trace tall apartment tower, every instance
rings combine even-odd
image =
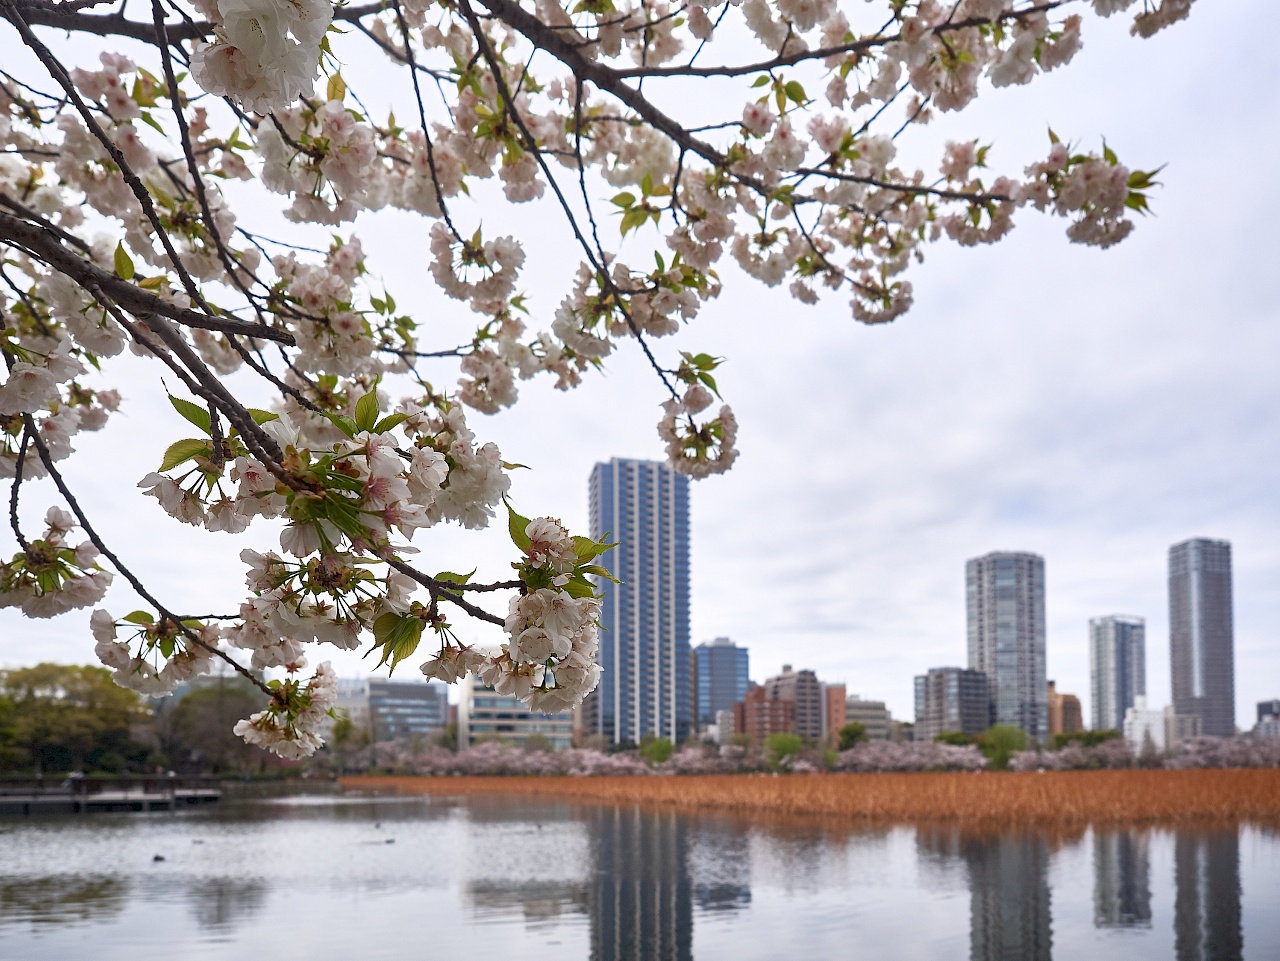
[[[764,686],[768,698],[775,700],[785,700],[793,702],[793,714],[794,732],[817,742],[822,740],[825,734],[824,725],[824,696],[821,684],[812,670],[804,669],[795,672],[790,664],[783,665],[782,674],[766,679]]]
[[[966,562],[967,627],[969,668],[987,675],[993,723],[1020,727],[1030,737],[1044,743],[1048,736],[1044,559],[1036,554],[1019,552],[993,552]]]
[[[1170,644],[1173,706],[1175,715],[1199,718],[1201,734],[1229,737],[1235,733],[1234,710],[1234,652],[1230,542],[1196,537],[1172,546],[1169,553]]]
[[[603,671],[600,684],[583,705],[582,733],[603,736],[609,743],[638,743],[647,733],[679,743],[691,733],[692,711],[689,677],[689,525],[688,480],[664,463],[616,458],[596,465],[590,478],[590,517],[592,538],[601,539],[607,532],[618,546],[606,552],[599,561],[620,583],[602,581],[603,598],[599,660]]]
[[[914,677],[915,721],[913,736],[917,741],[931,741],[939,734],[955,732],[971,735],[980,734],[991,725],[990,700],[987,675],[979,671],[952,667],[932,668],[926,674]]]
[[[749,657],[747,648],[736,646],[728,637],[721,637],[694,647],[690,659],[690,683],[693,702],[693,716],[699,729],[714,724],[719,711],[732,709],[734,704],[742,700],[749,685]]]
[[[1134,706],[1135,697],[1146,696],[1145,675],[1145,622],[1143,618],[1123,615],[1112,615],[1090,619],[1089,623],[1091,687],[1091,725],[1094,730],[1122,730],[1126,710]]]

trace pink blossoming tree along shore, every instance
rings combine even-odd
[[[1003,239],[1025,206],[1066,219],[1069,241],[1106,247],[1123,240],[1146,205],[1154,173],[1125,166],[1110,148],[1051,137],[1046,156],[1021,171],[996,172],[994,152],[979,140],[948,143],[931,170],[901,165],[898,148],[938,114],[963,110],[986,88],[1028,83],[1074,58],[1091,17],[1125,14],[1141,38],[1187,16],[1191,0],[416,0],[339,4],[300,0],[0,0],[0,475],[9,480],[9,521],[19,551],[0,566],[0,603],[37,618],[97,606],[114,577],[128,582],[141,608],[86,615],[98,655],[124,686],[159,695],[224,660],[260,683],[270,703],[236,728],[245,739],[292,758],[313,753],[337,688],[330,667],[305,668],[313,647],[372,648],[393,667],[430,639],[424,673],[450,682],[469,672],[545,712],[571,708],[596,686],[601,543],[573,535],[552,517],[523,518],[508,504],[511,465],[477,431],[476,418],[514,405],[520,381],[545,375],[567,390],[599,368],[615,349],[639,349],[653,369],[659,432],[674,468],[696,478],[728,469],[736,457],[734,412],[718,397],[713,354],[667,346],[721,290],[718,266],[731,260],[753,278],[867,323],[891,322],[912,306],[908,268],[934,240],[974,245]],[[195,617],[166,605],[128,567],[129,544],[105,544],[60,470],[79,432],[103,429],[123,401],[118,391],[84,386],[126,349],[149,360],[190,429],[174,435],[161,464],[138,464],[139,487],[173,518],[208,531],[244,560],[248,595],[238,611]],[[387,207],[418,215],[415,244],[441,293],[476,312],[475,336],[463,346],[425,342],[430,318],[402,314],[348,225],[359,213]],[[483,209],[471,191],[494,177],[508,204],[538,203],[561,218],[579,258],[558,304],[531,304],[521,290],[526,238],[503,233],[504,209]],[[411,539],[442,522],[479,530],[498,517],[510,525],[517,576],[491,584],[415,565]],[[267,240],[230,201],[229,182],[256,179],[297,233]],[[21,487],[48,477],[59,495],[39,539],[18,522]],[[503,625],[509,639],[495,655],[463,646],[450,624],[461,617]],[[227,378],[248,369],[274,393],[270,410],[248,408]],[[374,57],[386,78],[365,90],[349,86],[341,65]],[[414,114],[395,118],[381,94],[411,91]],[[259,517],[284,525],[277,545],[251,529]],[[729,105],[711,125],[693,120],[693,105]]]

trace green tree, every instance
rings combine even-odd
[[[668,760],[674,750],[674,746],[668,738],[657,738],[647,734],[642,740],[639,750],[642,757],[652,765],[659,765]]]
[[[956,746],[967,746],[975,743],[975,738],[962,732],[955,731],[941,733],[935,736],[933,740],[936,742]]]
[[[804,746],[803,738],[799,734],[789,733],[775,733],[767,736],[764,742],[765,752],[771,764],[776,767],[786,758],[800,754]]]
[[[0,736],[8,742],[3,754],[14,767],[32,768],[37,773],[97,768],[105,756],[111,766],[122,770],[130,758],[140,761],[146,755],[146,747],[133,739],[133,728],[147,719],[147,711],[139,695],[115,684],[106,668],[42,663],[34,667],[0,671],[0,699],[8,705],[0,710]]]
[[[850,722],[840,729],[838,737],[838,749],[842,751],[851,750],[855,745],[867,741],[866,728],[864,724],[857,722]]]
[[[1003,770],[1007,769],[1011,754],[1015,751],[1025,750],[1026,744],[1026,736],[1024,730],[1012,725],[998,724],[991,727],[976,739],[981,750],[991,763],[992,769]]]
[[[261,773],[266,755],[240,739],[232,730],[237,721],[263,709],[265,698],[257,688],[245,679],[235,676],[208,679],[184,695],[160,715],[157,726],[162,746],[174,767],[181,770],[225,774]]]
[[[1096,730],[1068,733],[1059,733],[1054,736],[1054,749],[1061,749],[1073,743],[1077,743],[1083,747],[1094,747],[1109,740],[1120,738],[1123,734],[1116,730]]]

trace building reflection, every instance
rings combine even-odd
[[[922,828],[917,831],[917,851],[926,861],[961,861],[966,867],[970,892],[970,961],[1050,961],[1052,953],[1051,902],[1048,880],[1049,839],[1044,836],[1020,831],[1000,834],[963,832],[959,829]]]
[[[688,821],[673,813],[602,807],[589,809],[584,815],[589,825],[594,873],[588,883],[587,900],[590,919],[591,961],[692,961],[692,886],[688,868]]]
[[[751,874],[750,838],[744,823],[730,820],[707,819],[694,821],[690,826],[691,835],[689,861],[689,872],[693,888],[694,904],[700,912],[731,912],[749,907],[751,902],[750,878]]]
[[[1094,834],[1093,852],[1095,880],[1094,889],[1094,925],[1099,928],[1148,928],[1152,925],[1149,836],[1146,832],[1098,830]]]
[[[1175,838],[1175,915],[1174,924],[1176,961],[1241,961],[1243,949],[1238,829],[1233,828],[1205,831],[1177,831]]]
[[[16,923],[46,924],[97,921],[122,915],[132,893],[129,882],[112,876],[86,877],[56,875],[48,877],[7,877],[0,881],[0,927]]]
[[[213,932],[229,932],[245,920],[262,909],[267,900],[267,888],[264,882],[238,878],[222,877],[203,879],[190,884],[186,892],[186,901],[199,928]]]

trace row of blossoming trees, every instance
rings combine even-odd
[[[1143,38],[1186,16],[1192,0],[531,0],[388,0],[332,6],[325,0],[0,0],[0,354],[0,475],[10,480],[9,522],[18,552],[0,566],[0,603],[40,618],[95,605],[118,576],[137,597],[92,612],[97,654],[125,686],[157,695],[225,660],[264,689],[270,706],[237,726],[244,737],[288,757],[311,754],[336,691],[330,668],[303,669],[311,645],[372,646],[387,665],[412,657],[425,634],[434,642],[423,672],[450,682],[467,671],[547,712],[576,706],[597,683],[598,556],[607,546],[505,508],[511,468],[469,417],[512,406],[519,381],[545,376],[570,389],[618,349],[636,348],[653,368],[660,434],[672,465],[695,478],[727,469],[735,458],[735,416],[718,398],[715,356],[664,344],[718,295],[726,262],[805,303],[842,298],[863,323],[892,321],[913,303],[907,267],[940,237],[968,246],[1002,239],[1024,206],[1065,218],[1070,241],[1107,247],[1123,239],[1146,204],[1153,174],[1124,165],[1109,148],[1059,140],[1022,172],[997,173],[992,152],[978,140],[949,143],[931,170],[900,163],[898,147],[937,114],[962,110],[986,88],[1026,83],[1069,62],[1080,48],[1085,16],[1127,13]],[[249,595],[237,611],[195,617],[155,595],[129,563],[129,545],[105,543],[62,472],[79,432],[103,429],[126,398],[112,384],[113,359],[126,350],[149,360],[190,428],[137,475],[163,511],[242,552]],[[475,336],[463,344],[430,342],[431,319],[397,310],[394,275],[382,286],[348,226],[356,217],[391,207],[422,218],[407,243],[420,250],[441,293],[476,312]],[[508,204],[540,203],[556,213],[579,261],[556,304],[531,303],[522,291],[523,239],[503,232],[508,210],[476,199],[491,180]],[[509,519],[518,576],[489,583],[413,564],[408,541],[442,522],[480,529],[501,513]],[[450,627],[456,617],[501,624],[509,639],[496,654],[466,648]],[[43,532],[22,528],[19,494],[34,481],[33,495],[56,498]],[[254,410],[228,377],[256,375],[275,401]],[[290,224],[289,236],[264,236],[254,211],[273,202]],[[284,526],[276,551],[244,535],[263,518]],[[412,114],[394,117],[388,91],[411,91]]]
[[[959,746],[933,742],[869,742],[837,754],[809,751],[780,758],[734,746],[716,748],[701,744],[686,745],[660,764],[649,763],[636,752],[608,753],[589,749],[523,750],[491,742],[456,752],[435,748],[416,748],[407,742],[391,742],[364,749],[346,760],[348,769],[367,769],[428,776],[607,776],[661,774],[697,775],[766,772],[812,773],[823,770],[857,773],[877,772],[980,771],[993,766],[976,745]],[[1014,751],[1007,765],[1013,771],[1125,769],[1280,768],[1280,738],[1194,738],[1165,754],[1136,752],[1121,738],[1090,746],[1072,745],[1056,751]]]

